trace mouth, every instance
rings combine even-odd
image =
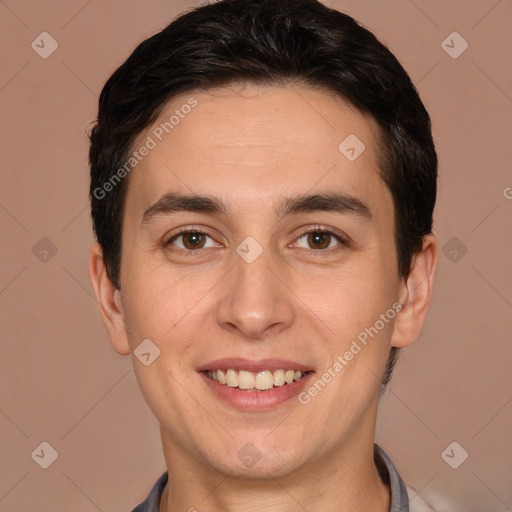
[[[246,370],[226,369],[218,369],[216,370],[205,370],[206,376],[224,386],[250,392],[251,391],[262,392],[297,382],[309,372],[291,369],[264,370],[258,372],[254,372]]]
[[[211,393],[224,403],[243,411],[269,411],[297,396],[313,377],[315,371],[311,368],[296,362],[280,359],[266,359],[257,361],[240,358],[228,358],[214,361],[196,369]]]

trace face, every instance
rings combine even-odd
[[[159,356],[147,366],[134,356],[133,363],[142,394],[161,425],[164,447],[193,464],[226,474],[281,476],[326,463],[337,453],[373,440],[379,385],[393,341],[403,283],[398,277],[391,194],[380,177],[377,159],[377,124],[340,98],[314,88],[244,86],[187,94],[173,98],[154,124],[138,138],[134,150],[152,140],[151,148],[129,175],[122,234],[121,291],[115,294],[123,327],[110,336],[121,353],[133,352],[144,339],[150,354],[159,349]]]

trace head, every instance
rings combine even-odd
[[[141,44],[107,82],[100,96],[98,119],[90,137],[92,219],[98,242],[91,259],[91,277],[113,345],[121,353],[128,354],[147,338],[160,350],[160,357],[147,367],[134,360],[140,385],[152,410],[181,447],[189,444],[197,455],[230,470],[215,454],[224,441],[204,446],[199,433],[188,444],[186,419],[171,427],[173,410],[219,429],[209,410],[190,411],[195,398],[201,397],[205,366],[217,358],[297,358],[307,368],[311,386],[328,371],[332,378],[290,416],[303,420],[312,411],[337,425],[326,438],[309,440],[311,453],[326,450],[361,422],[389,380],[399,349],[413,342],[420,334],[428,304],[437,257],[431,222],[436,195],[437,161],[428,115],[409,76],[389,50],[353,19],[314,0],[225,0],[190,11]],[[250,431],[266,430],[280,418],[278,410],[267,411],[271,422],[247,414],[238,416],[230,409],[216,411],[228,427],[218,434],[241,442]],[[287,448],[278,433],[265,456],[271,461],[277,447]],[[335,396],[351,417],[336,421]],[[353,354],[340,370],[330,368],[347,351]],[[255,434],[253,442],[263,444],[263,434]],[[180,226],[197,234],[179,235]],[[303,432],[297,427],[293,432],[303,441]],[[195,244],[200,250],[184,255]],[[285,200],[308,195],[308,200]]]

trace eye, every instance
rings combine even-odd
[[[170,238],[166,244],[168,246],[173,246],[186,251],[194,251],[200,249],[212,247],[219,247],[208,234],[198,230],[190,229],[186,229]],[[207,240],[209,239],[211,241],[209,246]]]
[[[305,232],[294,245],[296,246],[320,251],[333,248],[340,245],[344,246],[348,246],[348,244],[344,239],[330,231],[324,230],[316,229]]]

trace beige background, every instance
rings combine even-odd
[[[95,119],[98,95],[106,79],[141,40],[165,26],[176,13],[195,4],[190,1],[0,0],[0,107],[1,111],[0,266],[0,321],[1,343],[0,374],[0,510],[5,512],[70,510],[74,512],[129,511],[144,498],[164,467],[157,424],[139,393],[129,358],[117,355],[109,344],[87,277],[88,252],[92,239],[88,205],[87,125]],[[355,17],[387,44],[409,72],[431,114],[440,161],[439,197],[434,230],[446,255],[442,253],[430,318],[419,341],[404,351],[381,407],[377,440],[392,457],[404,480],[441,511],[498,512],[512,509],[512,382],[511,378],[512,288],[512,226],[512,172],[512,67],[510,63],[512,6],[511,0],[386,0],[325,2]],[[34,461],[30,454],[45,440],[58,452],[58,459],[45,471]],[[449,467],[440,454],[455,440],[470,454],[458,470]],[[451,58],[440,44],[455,30],[470,44],[458,59]],[[58,50],[44,60],[30,46],[43,30],[58,42]],[[46,236],[58,251],[53,255],[48,241],[37,242]],[[462,258],[461,243],[468,249]]]

